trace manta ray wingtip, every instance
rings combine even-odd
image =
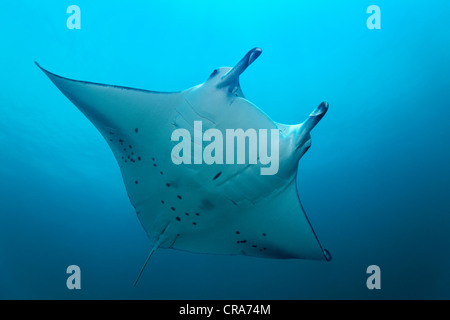
[[[332,260],[332,255],[330,253],[327,249],[323,249],[323,253],[326,261],[328,262]]]
[[[35,63],[38,68],[39,66],[39,70],[40,68],[43,72],[48,73],[48,71],[41,66],[37,61],[34,61],[34,63]]]

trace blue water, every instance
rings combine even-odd
[[[286,1],[75,1],[19,1],[5,3],[0,11],[0,156],[0,299],[144,298],[149,299],[408,299],[450,298],[450,146],[450,79],[450,30],[448,19],[450,3],[445,1]],[[280,123],[300,123],[322,101],[328,101],[331,108],[312,133],[312,147],[300,162],[298,183],[302,202],[321,243],[334,255],[331,262],[262,259],[239,256],[199,255],[169,250],[155,252],[136,289],[133,283],[150,249],[150,244],[128,199],[116,161],[104,140],[95,128],[57,89],[34,64],[35,60],[51,71],[71,78],[162,91],[178,91],[204,82],[215,67],[234,65],[247,51],[256,46],[263,48],[263,54],[241,77],[241,86],[247,98]],[[73,263],[81,268],[81,290],[68,290],[66,268]],[[81,10],[81,30],[69,30],[66,25],[68,5],[77,4]],[[381,10],[381,30],[369,30],[366,25],[368,5],[377,4]],[[381,268],[381,290],[368,290],[366,268],[374,264]]]

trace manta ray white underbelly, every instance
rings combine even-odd
[[[310,146],[310,132],[327,111],[328,103],[322,102],[303,123],[291,126],[276,123],[243,96],[239,83],[239,76],[261,53],[260,48],[254,48],[233,68],[220,68],[215,70],[206,82],[181,92],[166,93],[67,79],[41,68],[66,97],[72,101],[100,131],[112,150],[118,162],[129,197],[146,232],[156,248],[170,248],[199,253],[243,255],[270,258],[290,258],[330,260],[332,256],[320,245],[298,198],[296,183],[298,161]],[[204,164],[175,164],[171,156],[175,142],[170,139],[175,129],[184,129],[191,133],[192,145],[198,144],[199,140],[193,139],[195,121],[202,123],[201,134],[213,128],[225,133],[229,129],[279,130],[279,169],[273,175],[261,175],[262,164]]]

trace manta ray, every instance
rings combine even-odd
[[[130,201],[145,231],[152,243],[152,249],[142,269],[141,273],[153,252],[159,248],[170,248],[197,253],[214,254],[243,255],[266,258],[331,260],[331,254],[322,247],[308,219],[299,199],[296,181],[299,161],[311,145],[310,132],[328,110],[328,103],[322,102],[302,124],[288,125],[275,122],[260,109],[245,98],[239,83],[239,76],[261,55],[261,48],[253,48],[235,66],[215,69],[204,83],[180,92],[159,92],[69,79],[52,73],[37,65],[57,87],[93,124],[105,139],[117,160]],[[202,131],[214,128],[223,132],[227,129],[276,129],[279,133],[279,170],[274,175],[260,175],[261,164],[175,164],[170,157],[175,142],[170,139],[174,130],[183,128],[193,133],[195,121],[202,121]]]

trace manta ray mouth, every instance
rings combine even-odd
[[[233,91],[239,84],[239,77],[261,54],[263,49],[255,47],[251,50],[232,68],[229,72],[222,76],[221,81],[217,86],[219,88],[228,87],[231,89],[228,91]]]

